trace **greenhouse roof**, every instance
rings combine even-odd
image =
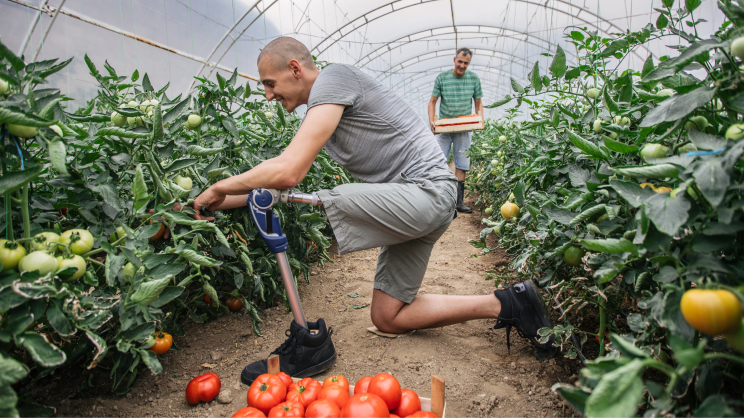
[[[264,45],[279,36],[291,36],[303,42],[319,60],[355,65],[403,96],[419,114],[424,115],[436,75],[452,68],[455,49],[465,46],[474,52],[470,69],[478,74],[482,82],[485,104],[490,104],[511,92],[511,78],[524,85],[536,61],[545,72],[551,58],[544,53],[554,53],[558,45],[564,49],[569,62],[575,63],[576,50],[565,38],[575,27],[606,34],[640,30],[658,19],[660,0],[324,0],[0,0],[1,41],[28,62],[44,59],[76,57],[72,64],[52,78],[51,83],[70,96],[88,100],[97,94],[95,80],[89,76],[83,57],[86,53],[99,66],[106,61],[121,74],[130,74],[136,69],[147,73],[156,89],[170,83],[167,93],[171,97],[194,87],[194,76],[214,78],[216,72],[231,73],[236,67],[244,79],[257,80],[256,57]],[[666,46],[685,42],[671,42],[666,38],[637,49],[618,67],[639,70],[649,54],[657,58],[674,52]],[[700,32],[719,26],[724,20],[714,1],[706,0],[695,12],[695,18],[709,21]],[[487,116],[497,117],[503,109],[487,110]],[[698,33],[703,39],[711,33]]]

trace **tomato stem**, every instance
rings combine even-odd
[[[604,299],[601,295],[598,295],[599,308],[600,314],[600,325],[598,335],[603,336],[605,332],[606,328],[606,303]],[[602,357],[604,355],[605,349],[604,341],[600,340],[599,349],[599,357]],[[603,287],[601,283],[597,283],[597,289],[601,292]]]

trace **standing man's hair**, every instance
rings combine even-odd
[[[278,70],[282,70],[286,69],[290,60],[294,59],[301,63],[304,67],[311,68],[315,68],[314,61],[310,52],[306,46],[300,42],[290,37],[279,37],[268,43],[262,50],[257,59],[257,65],[263,58],[270,59],[273,67]]]
[[[461,54],[468,55],[472,56],[472,51],[469,49],[464,47],[457,50],[456,55],[457,56]]]

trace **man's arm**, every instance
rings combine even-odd
[[[436,109],[436,104],[438,100],[438,97],[432,96],[428,105],[428,113],[430,124],[431,131],[434,132],[436,119],[435,115]]]
[[[484,115],[484,110],[482,102],[482,99],[478,98],[480,99],[474,99],[475,108],[476,114],[480,115],[482,118]]]
[[[211,210],[222,210],[245,206],[246,194],[257,188],[289,189],[300,183],[306,175],[315,159],[338,125],[345,107],[342,105],[330,104],[314,106],[309,110],[299,130],[288,146],[281,155],[263,162],[247,172],[222,180],[214,184],[197,197],[194,203],[195,214],[196,219],[208,219],[201,216],[200,211],[203,207],[207,207]]]

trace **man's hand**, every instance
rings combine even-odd
[[[196,198],[193,205],[195,213],[194,217],[198,220],[205,220],[209,221],[214,220],[214,217],[206,217],[201,215],[200,211],[204,208],[214,211],[225,201],[226,195],[220,193],[215,190],[215,187],[210,187]]]
[[[430,126],[432,133],[435,133],[436,121],[437,120],[430,120]]]

